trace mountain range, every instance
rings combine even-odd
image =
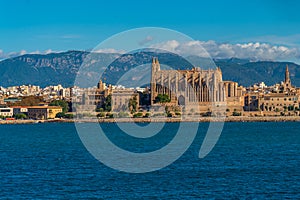
[[[235,81],[244,86],[249,86],[255,83],[264,82],[269,86],[284,80],[284,74],[286,65],[288,64],[293,85],[300,86],[300,66],[291,62],[282,62],[260,61],[255,62],[245,59],[232,58],[228,59],[217,59],[213,60],[194,56],[183,58],[171,53],[150,51],[144,52],[135,52],[128,54],[121,55],[112,53],[91,53],[84,51],[68,51],[66,52],[45,54],[28,54],[0,61],[0,86],[6,87],[16,85],[29,84],[44,87],[50,85],[56,85],[60,84],[65,87],[69,87],[73,85],[76,76],[81,73],[80,69],[84,68],[86,79],[103,79],[106,83],[117,84],[122,75],[140,65],[137,71],[141,74],[145,73],[149,73],[152,57],[158,57],[161,64],[165,66],[170,66],[174,69],[190,69],[194,66],[198,66],[204,69],[213,68],[217,66],[221,68],[223,75],[223,80],[230,80]],[[124,83],[130,83],[130,78]],[[98,77],[101,73],[102,77]]]

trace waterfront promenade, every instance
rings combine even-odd
[[[230,116],[225,118],[217,117],[211,117],[189,118],[134,118],[102,118],[98,119],[94,118],[78,119],[62,119],[40,120],[0,120],[0,124],[23,124],[46,123],[73,123],[77,122],[88,123],[92,122],[107,123],[121,122],[124,123],[146,123],[155,122],[160,123],[165,122],[169,123],[188,122],[223,122],[221,121],[230,122],[272,122],[291,121],[300,122],[300,116],[256,116],[252,117],[244,116]]]

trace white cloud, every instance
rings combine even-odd
[[[19,54],[22,55],[26,54],[27,53],[26,50],[21,50]]]
[[[54,51],[50,49],[44,51],[45,54],[56,53],[58,51]]]
[[[162,49],[183,55],[195,55],[204,57],[208,57],[208,56],[219,59],[232,57],[249,59],[254,60],[282,60],[300,58],[300,52],[298,48],[292,47],[273,45],[266,43],[255,42],[231,44],[229,43],[218,43],[212,40],[206,41],[193,41],[185,42],[181,43],[175,40],[171,40],[158,44],[152,45],[153,48],[157,48]]]
[[[22,50],[18,52],[9,52],[7,53],[0,49],[0,60],[3,60],[9,58],[20,56],[27,54],[46,54],[60,52],[58,51],[54,51],[50,49],[43,51],[42,52],[38,50],[30,52],[25,51],[27,50]]]
[[[244,41],[255,41],[264,43],[268,43],[284,45],[292,47],[297,47],[299,44],[300,38],[300,34],[295,34],[293,35],[286,35],[282,36],[274,35],[266,35],[249,38],[245,38]]]
[[[178,48],[180,44],[178,41],[174,40],[169,40],[171,41],[168,41],[156,44],[150,46],[151,48],[155,48],[164,50],[173,52],[178,51],[177,47]]]
[[[260,42],[237,43],[233,44],[229,43],[219,43],[215,41],[211,40],[207,41],[196,41],[180,42],[176,40],[171,40],[160,43],[154,44],[150,46],[152,48],[170,51],[182,55],[195,55],[203,57],[210,57],[219,59],[237,57],[235,58],[248,59],[255,61],[260,60],[292,60],[290,61],[300,60],[300,52],[299,48],[282,45],[273,45],[268,43]],[[47,54],[57,52],[50,49],[41,52],[41,51],[28,52],[22,49],[20,52],[11,52],[7,53],[0,49],[0,60],[26,54]],[[120,50],[111,48],[94,50],[92,52],[103,53],[119,53],[121,54],[126,53],[124,50]],[[144,39],[151,40],[150,36]]]
[[[152,41],[153,41],[153,37],[149,35],[150,36],[148,36],[139,42],[139,45],[143,46],[144,45]]]
[[[118,53],[123,54],[127,52],[123,50],[119,50],[111,48],[106,48],[108,49],[102,49],[92,50],[92,52],[97,53]]]

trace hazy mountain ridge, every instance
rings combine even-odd
[[[0,85],[5,87],[15,85],[30,84],[43,86],[61,84],[66,87],[72,86],[79,69],[86,57],[89,56],[89,52],[81,51],[68,51],[68,52],[45,54],[47,55],[37,54],[29,54],[0,61]],[[89,61],[83,65],[90,68],[87,69],[96,73],[100,68],[105,69],[102,78],[108,83],[116,83],[120,77],[131,69],[135,67],[146,63],[150,63],[153,56],[157,56],[162,64],[170,66],[174,69],[181,69],[192,68],[191,63],[202,68],[214,67],[214,63],[210,60],[206,58],[194,57],[187,57],[190,62],[174,54],[167,53],[145,52],[137,52],[132,54],[122,55],[119,59],[115,59],[120,55],[101,53],[90,56],[94,59],[86,59]],[[295,86],[300,86],[300,66],[296,64],[288,62],[274,62],[266,61],[252,62],[246,59],[231,58],[227,59],[215,60],[215,65],[221,67],[223,74],[223,79],[236,81],[240,84],[246,86],[263,81],[267,84],[271,85],[284,80],[284,73],[286,64],[290,65],[289,66],[292,82]],[[102,66],[107,64],[109,67]],[[89,66],[92,62],[93,64]]]

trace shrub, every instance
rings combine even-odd
[[[164,116],[166,114],[162,113],[157,113],[153,114],[153,117]]]
[[[232,114],[232,116],[241,116],[241,113],[236,111],[235,110]]]
[[[179,112],[175,112],[175,115],[180,116],[181,116],[181,113]]]
[[[144,116],[145,118],[149,118],[150,117],[150,113],[147,112]]]
[[[115,116],[111,113],[107,113],[106,116],[106,118],[113,118]]]
[[[96,110],[94,111],[99,112],[103,112],[105,110],[102,108],[96,108]]]
[[[97,113],[97,117],[100,118],[104,118],[106,116],[104,112],[100,112],[98,115]]]
[[[173,117],[172,113],[168,112],[167,115],[167,117]]]
[[[118,117],[122,118],[129,117],[129,114],[126,112],[119,112],[118,115]]]
[[[23,113],[17,113],[19,114],[15,114],[14,117],[16,119],[26,119],[27,117],[27,115]]]
[[[212,116],[212,112],[205,112],[207,113],[203,113],[202,116],[205,117],[211,117]]]
[[[166,94],[158,94],[156,98],[155,97],[155,102],[158,103],[166,103],[171,101],[170,97]]]
[[[74,115],[72,114],[65,114],[64,118],[70,119],[74,118]]]
[[[66,115],[62,112],[58,112],[60,113],[57,113],[55,117],[57,118],[61,118],[65,116]]]
[[[138,118],[143,117],[143,113],[141,112],[137,112],[139,113],[135,113],[133,116],[134,118]]]

